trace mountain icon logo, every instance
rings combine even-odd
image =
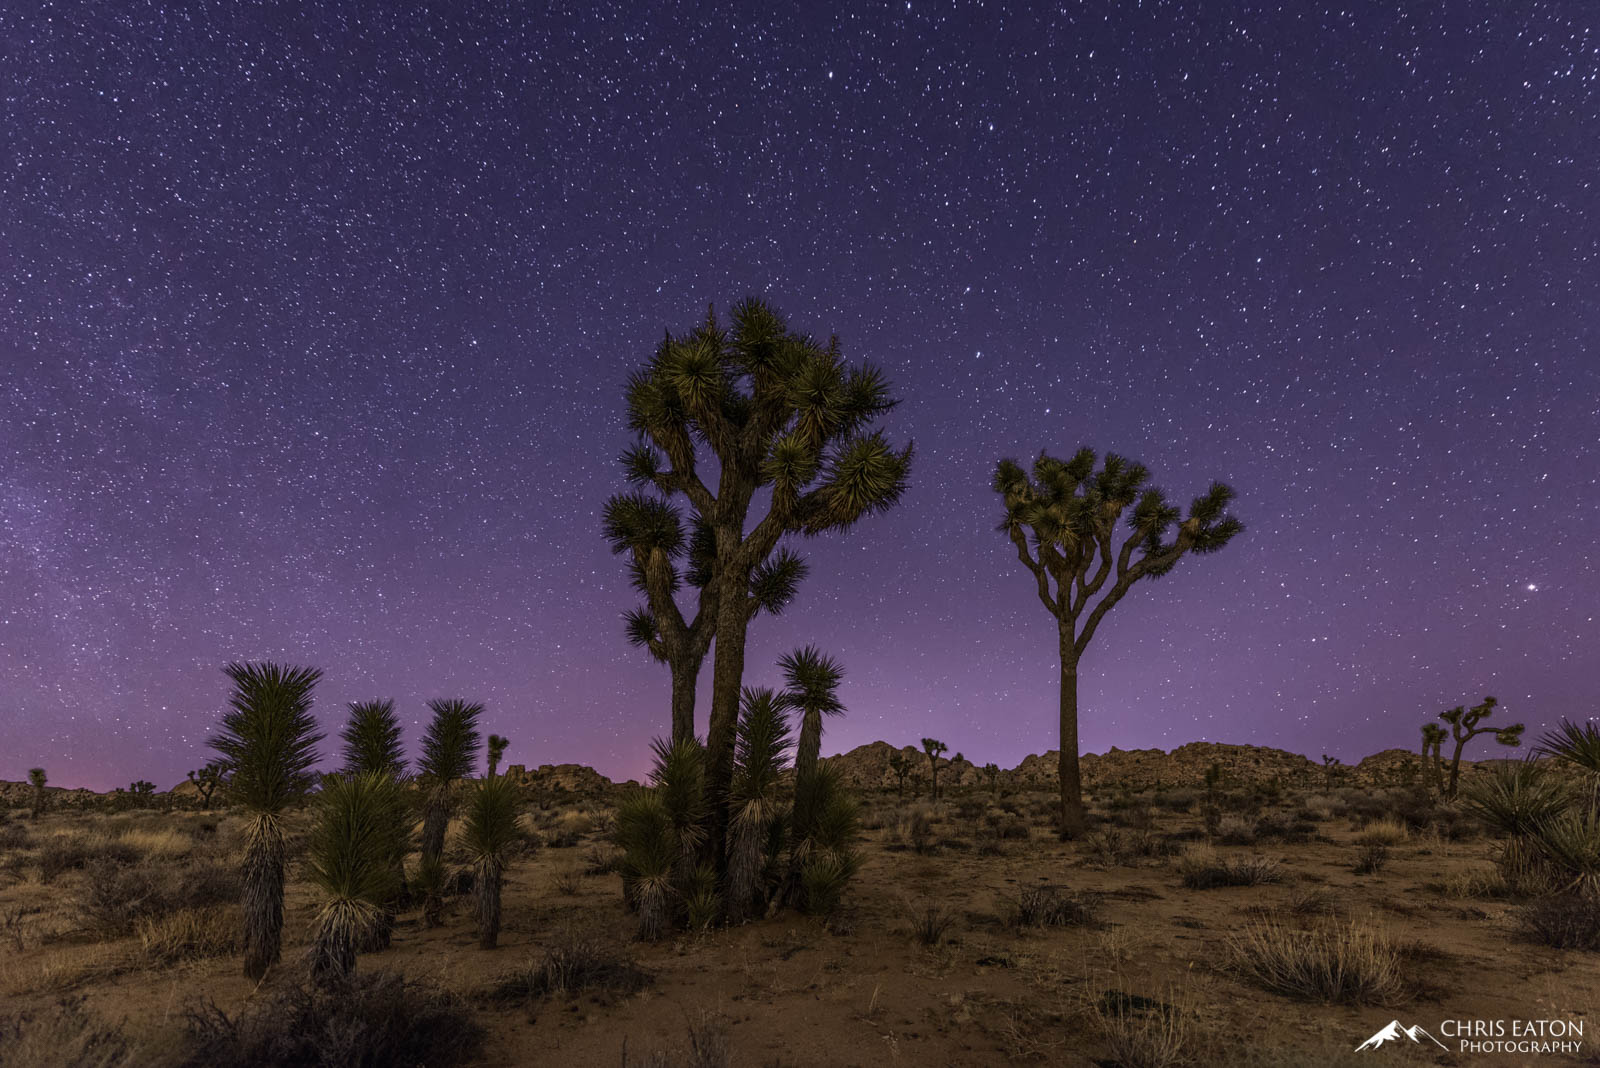
[[[1355,1048],[1356,1052],[1368,1051],[1376,1049],[1388,1043],[1405,1038],[1418,1045],[1424,1044],[1424,1039],[1433,1043],[1441,1049],[1449,1049],[1444,1044],[1419,1025],[1404,1028],[1397,1019],[1392,1021]]]

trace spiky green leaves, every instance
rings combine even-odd
[[[679,844],[666,803],[657,790],[635,789],[626,794],[617,808],[614,841],[622,853],[618,866],[623,879],[625,901],[639,913],[638,938],[653,942],[662,936],[670,920],[670,905],[675,892],[672,876],[679,857]]]
[[[36,789],[42,790],[47,785],[47,779],[46,770],[42,767],[35,767],[29,769],[27,774],[29,783]]]
[[[517,785],[504,776],[492,776],[479,781],[468,794],[460,835],[461,844],[476,866],[487,863],[503,865],[520,836],[517,825],[517,809],[520,799]]]
[[[398,779],[404,775],[405,761],[401,728],[392,699],[349,703],[349,718],[340,733],[345,774],[354,775],[366,773],[386,773]]]
[[[303,795],[316,781],[312,769],[319,757],[315,746],[323,739],[311,714],[312,695],[322,671],[263,662],[227,664],[223,671],[234,685],[220,731],[209,743],[232,769],[227,788],[232,798],[254,814],[277,816],[289,802]]]
[[[803,558],[789,549],[780,549],[751,573],[750,594],[754,610],[772,615],[780,614],[795,596],[799,585],[808,573],[809,569]]]
[[[1464,806],[1501,832],[1518,837],[1528,835],[1538,826],[1563,810],[1571,800],[1570,792],[1540,764],[1532,760],[1506,761],[1486,777],[1468,784],[1462,792]]]
[[[913,449],[910,445],[899,451],[894,450],[880,431],[850,436],[838,445],[824,463],[820,485],[809,493],[800,510],[807,535],[848,528],[863,517],[888,510],[899,501],[907,488]]]
[[[784,754],[790,744],[790,736],[782,700],[772,690],[745,688],[741,697],[741,713],[737,728],[735,753],[736,765],[730,797],[736,807],[743,803],[768,799],[774,796],[784,764]]]
[[[672,505],[658,496],[643,492],[631,492],[613,496],[606,502],[603,512],[603,530],[613,552],[618,554],[631,551],[641,556],[658,551],[671,558],[679,556],[685,549],[685,534],[681,517]]]
[[[317,802],[317,820],[308,843],[307,876],[328,900],[364,903],[376,909],[389,901],[398,886],[393,861],[404,848],[403,825],[395,818],[405,804],[395,779],[386,773],[370,771],[356,774],[329,776],[324,782]]]
[[[807,777],[815,767],[819,755],[823,716],[842,714],[845,709],[836,692],[843,679],[843,670],[839,663],[810,645],[781,657],[779,664],[788,685],[781,697],[783,704],[801,711],[801,728],[796,757],[797,778]]]
[[[478,727],[478,719],[484,710],[483,704],[457,699],[434,699],[428,703],[433,715],[424,735],[418,769],[424,779],[434,786],[445,785],[465,777],[471,773],[482,745]]]
[[[1541,736],[1539,747],[1542,752],[1595,775],[1600,775],[1600,729],[1592,719],[1582,725],[1563,719],[1558,727]]]

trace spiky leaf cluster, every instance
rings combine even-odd
[[[234,685],[219,733],[209,742],[231,769],[228,792],[235,801],[255,814],[276,815],[315,784],[313,768],[318,759],[317,744],[323,739],[310,712],[313,692],[322,671],[263,662],[226,664],[224,672]]]
[[[1518,837],[1527,836],[1538,826],[1564,810],[1571,801],[1570,792],[1540,764],[1532,760],[1507,761],[1495,768],[1491,774],[1467,785],[1462,793],[1464,806],[1501,832]]]
[[[317,798],[317,820],[308,843],[307,876],[329,900],[363,903],[376,909],[389,901],[398,886],[393,861],[405,845],[395,814],[404,804],[395,778],[383,771],[367,771],[355,774],[328,776]]]
[[[1557,727],[1549,731],[1541,737],[1539,748],[1544,753],[1593,775],[1600,775],[1600,728],[1595,721],[1587,721],[1582,725],[1563,719]]]
[[[354,775],[366,773],[387,773],[398,781],[406,774],[402,732],[392,699],[349,703],[349,718],[340,733],[345,774]]]
[[[422,755],[418,763],[419,772],[425,780],[434,785],[442,785],[457,781],[471,774],[482,745],[477,721],[485,709],[482,704],[455,699],[434,699],[428,703],[433,715],[422,740]]]

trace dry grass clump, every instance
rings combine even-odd
[[[1095,923],[1098,900],[1093,895],[1064,893],[1058,887],[1045,886],[1023,890],[1014,904],[1011,916],[1011,925],[1018,928],[1052,926],[1088,926]]]
[[[194,1047],[184,1063],[196,1066],[225,1065],[231,1068],[384,1068],[395,1065],[427,1065],[431,1068],[444,1068],[469,1062],[478,1052],[484,1032],[460,998],[444,989],[388,971],[355,974],[334,989],[292,984],[248,1005],[232,1018],[209,1001],[187,1012],[189,1031]]]
[[[140,943],[141,950],[151,963],[159,965],[230,955],[242,951],[241,937],[242,921],[235,907],[214,906],[200,909],[185,909],[170,915],[152,918],[142,918],[135,924],[135,933]]]
[[[592,937],[569,934],[557,938],[540,959],[501,977],[489,991],[489,997],[498,1000],[519,1000],[560,996],[572,997],[584,992],[601,991],[631,995],[652,982],[652,977],[615,946]]]
[[[209,908],[239,899],[239,876],[236,868],[218,861],[194,862],[180,866],[155,867],[144,865],[129,866],[102,859],[94,862],[86,871],[77,906],[87,926],[109,935],[129,934],[141,920],[159,918],[184,909]]]
[[[935,903],[927,903],[919,907],[909,910],[913,936],[919,944],[926,946],[935,946],[942,942],[956,918],[954,913]]]
[[[26,826],[16,823],[0,824],[0,851],[15,852],[32,849],[35,843],[34,837]]]
[[[41,883],[48,883],[67,871],[82,870],[98,860],[125,865],[137,864],[144,855],[131,843],[103,835],[67,832],[53,835],[41,841],[37,858]]]
[[[1353,873],[1357,875],[1368,875],[1380,873],[1389,860],[1389,847],[1381,843],[1368,843],[1362,850],[1353,868]]]
[[[1214,837],[1221,843],[1227,845],[1249,845],[1254,843],[1256,839],[1255,823],[1240,816],[1224,816],[1218,822]]]
[[[732,1063],[727,1021],[724,1017],[701,1011],[698,1021],[689,1021],[687,1028],[687,1046],[670,1051],[656,1050],[639,1059],[633,1059],[624,1038],[621,1063],[622,1068],[728,1068]]]
[[[1405,998],[1407,989],[1399,951],[1382,931],[1368,922],[1324,922],[1305,929],[1269,919],[1254,922],[1229,938],[1227,945],[1227,966],[1242,979],[1265,990],[1295,999],[1346,1004],[1388,1004]]]
[[[1600,899],[1581,893],[1567,893],[1539,897],[1518,911],[1518,919],[1521,933],[1530,940],[1555,948],[1600,952]]]
[[[51,1007],[0,1016],[0,1065],[22,1068],[131,1068],[148,1062],[145,1052],[131,1042],[119,1027],[110,1026],[83,1010],[81,998],[63,998]]]
[[[1165,1001],[1126,993],[1118,989],[1105,989],[1092,1004],[1091,1013],[1111,1049],[1113,1061],[1122,1068],[1174,1068],[1192,1061],[1192,1013],[1174,1003],[1172,995]]]
[[[1282,878],[1281,864],[1277,860],[1263,856],[1239,856],[1223,858],[1205,850],[1195,850],[1186,855],[1179,863],[1178,869],[1184,887],[1197,890],[1225,887],[1253,886],[1280,882]]]
[[[1361,829],[1354,839],[1357,844],[1368,846],[1395,846],[1408,840],[1410,833],[1408,826],[1400,820],[1392,817],[1387,817],[1369,823]]]

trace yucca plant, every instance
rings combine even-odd
[[[311,957],[312,976],[325,986],[344,982],[353,971],[357,949],[366,942],[372,929],[381,923],[385,907],[392,902],[396,888],[393,861],[400,847],[402,830],[394,815],[400,806],[399,789],[392,775],[384,771],[367,771],[356,774],[328,776],[318,799],[318,820],[310,838],[307,869],[310,880],[325,896],[317,921]]]
[[[474,872],[474,893],[481,949],[496,948],[501,922],[501,903],[503,875],[511,852],[518,839],[517,818],[518,792],[516,784],[504,776],[492,775],[479,782],[470,795],[461,834],[461,842],[471,859]]]
[[[796,786],[794,825],[806,827],[806,836],[795,841],[790,853],[799,876],[792,896],[796,905],[812,915],[829,915],[836,909],[844,891],[859,869],[860,859],[856,846],[860,836],[859,806],[844,788],[843,780],[834,765],[822,761],[805,781]]]
[[[672,903],[677,892],[672,878],[680,857],[680,844],[667,804],[659,790],[635,788],[623,798],[617,809],[614,840],[621,852],[618,868],[622,877],[624,903],[639,915],[638,939],[653,942],[660,938],[670,923]]]
[[[1497,830],[1515,838],[1525,838],[1541,823],[1565,809],[1572,799],[1566,787],[1550,775],[1545,767],[1531,759],[1504,762],[1487,775],[1467,784],[1462,791],[1463,805]]]
[[[800,712],[801,722],[795,758],[795,773],[797,782],[809,775],[819,759],[823,717],[840,715],[846,710],[838,696],[838,688],[843,678],[842,666],[815,647],[810,645],[781,657],[779,664],[788,685],[781,697],[784,703]]]
[[[349,718],[340,733],[345,775],[384,774],[394,780],[396,787],[392,792],[391,818],[394,823],[394,853],[390,862],[393,884],[392,899],[384,903],[377,922],[369,926],[358,949],[362,951],[386,950],[391,942],[397,912],[407,894],[403,859],[409,843],[409,814],[403,787],[406,772],[402,731],[392,698],[348,704]]]
[[[419,775],[427,791],[421,840],[422,857],[438,860],[442,854],[450,813],[452,793],[457,783],[471,773],[482,743],[476,723],[485,708],[482,704],[453,699],[435,699],[428,703],[433,715],[423,739],[421,758],[418,763]]]
[[[251,980],[260,980],[281,955],[285,851],[283,814],[286,807],[307,792],[315,780],[311,770],[318,758],[316,746],[322,738],[310,713],[313,689],[321,676],[320,670],[267,663],[229,663],[223,670],[234,685],[219,733],[209,743],[233,769],[227,787],[230,798],[244,809],[247,818],[243,867],[244,973]]]
[[[651,743],[656,760],[651,773],[651,782],[665,806],[676,843],[676,858],[674,862],[674,881],[682,889],[698,866],[706,838],[706,825],[709,809],[705,793],[705,767],[703,746],[692,736],[673,741],[658,738]]]
[[[1589,804],[1591,808],[1600,808],[1600,729],[1592,719],[1581,725],[1563,719],[1558,727],[1548,732],[1540,739],[1539,750],[1586,773],[1589,785]]]
[[[33,803],[31,815],[36,820],[45,808],[47,778],[46,771],[43,767],[35,767],[28,770],[28,780],[33,788]]]
[[[1531,839],[1534,846],[1569,882],[1561,888],[1563,892],[1576,892],[1592,898],[1600,898],[1600,812],[1587,809],[1581,812],[1568,811],[1541,821],[1532,831]]]
[[[448,874],[442,856],[420,855],[413,880],[416,890],[422,899],[422,917],[425,927],[438,928],[443,922],[443,900]]]
[[[724,892],[726,914],[730,923],[743,922],[762,903],[764,875],[773,858],[775,841],[781,843],[782,814],[779,805],[780,776],[784,762],[784,751],[790,743],[783,702],[769,689],[745,689],[736,739],[735,767],[729,797],[727,867]]]

